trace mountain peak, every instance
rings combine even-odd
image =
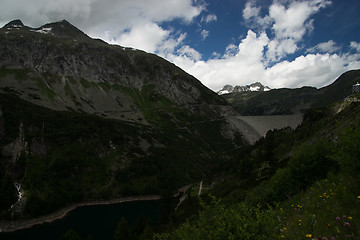
[[[76,27],[66,20],[61,20],[61,21],[50,23],[44,25],[39,28],[40,29],[51,29],[51,31],[55,36],[63,38],[70,38],[68,37],[75,38],[89,38],[86,34]]]
[[[40,27],[36,28],[29,27],[24,25],[21,20],[17,19],[12,21],[8,23],[2,28],[0,28],[6,31],[16,29],[23,29],[21,30],[27,31],[45,34],[49,34],[55,37],[61,38],[65,38],[80,39],[85,40],[90,39],[86,34],[77,28],[69,22],[67,20],[63,20],[56,22],[46,24]]]
[[[225,85],[221,90],[217,92],[219,95],[228,94],[234,92],[239,92],[258,91],[267,91],[272,90],[268,87],[263,85],[259,82],[256,82],[249,85],[242,86],[238,86],[238,85],[234,87],[230,85]]]
[[[24,27],[24,25],[20,19],[16,19],[18,20],[14,20],[6,24],[3,28],[9,29],[14,28],[19,28]]]

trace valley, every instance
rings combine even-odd
[[[352,86],[360,80],[360,70],[352,70],[343,74],[333,83],[323,88],[305,87],[294,89],[270,89],[258,83],[242,87],[226,87],[220,96],[206,87],[198,80],[173,64],[158,56],[134,49],[108,44],[100,40],[91,38],[66,20],[46,24],[38,28],[26,27],[20,20],[15,20],[0,28],[0,228],[4,231],[14,230],[63,217],[77,207],[109,204],[139,200],[160,200],[156,215],[157,227],[142,223],[140,228],[117,215],[111,221],[112,229],[104,234],[109,238],[121,239],[121,232],[131,232],[134,239],[304,239],[308,236],[342,239],[348,235],[353,239],[360,237],[359,177],[360,112],[359,93],[352,91]],[[57,236],[76,235],[70,228],[66,230],[62,229]],[[338,216],[345,216],[339,226]],[[181,187],[182,195],[175,197]]]

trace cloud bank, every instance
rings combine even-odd
[[[241,39],[239,45],[230,44],[225,50],[223,56],[205,61],[200,61],[171,54],[164,56],[201,80],[203,84],[216,91],[222,88],[225,84],[238,85],[244,85],[258,81],[273,88],[287,87],[292,88],[307,86],[322,87],[332,83],[339,75],[348,70],[360,68],[360,42],[350,42],[346,52],[337,53],[341,48],[332,40],[318,44],[308,49],[303,49],[302,42],[304,38],[314,30],[314,15],[331,4],[330,0],[279,1],[275,1],[268,7],[268,14],[264,16],[260,15],[261,10],[254,1],[247,2],[242,12],[243,18],[249,29],[245,38]],[[301,54],[291,60],[286,60],[286,57],[302,49],[305,54]]]

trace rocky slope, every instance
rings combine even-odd
[[[211,91],[206,88],[197,80],[174,65],[157,56],[136,50],[107,44],[99,40],[92,39],[68,22],[64,21],[47,24],[39,28],[25,27],[19,19],[5,25],[0,31],[0,89],[4,92],[11,92],[30,102],[56,110],[70,110],[81,111],[111,118],[121,119],[129,121],[146,123],[147,119],[144,112],[151,108],[159,109],[164,103],[165,99],[190,111],[201,111],[202,105],[226,105],[224,101]],[[219,113],[221,107],[213,111]]]

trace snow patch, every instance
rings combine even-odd
[[[52,34],[52,28],[50,27],[46,28],[42,28],[37,30],[31,30],[31,31],[44,34]]]
[[[9,30],[14,29],[18,29],[24,27],[20,25],[11,25],[11,27],[6,28]]]
[[[219,91],[218,94],[221,95],[230,93],[230,91],[226,90],[221,90],[223,91]]]
[[[250,86],[250,91],[259,91],[260,90],[260,86]]]

